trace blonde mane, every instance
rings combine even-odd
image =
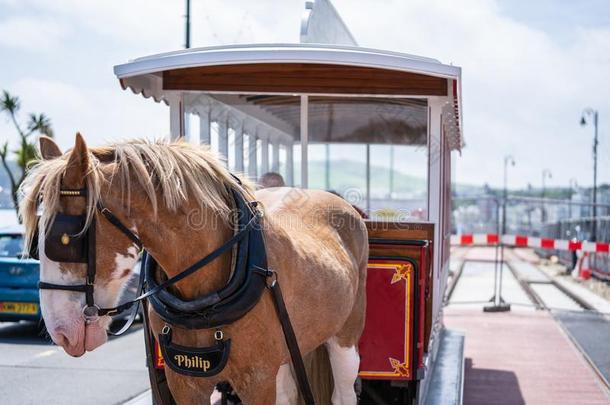
[[[132,140],[99,148],[88,148],[89,167],[85,174],[85,181],[88,193],[85,231],[93,219],[98,201],[103,200],[102,187],[121,187],[124,202],[129,206],[131,195],[131,182],[136,180],[152,206],[154,215],[158,214],[159,198],[168,210],[175,212],[191,199],[198,201],[201,206],[212,210],[228,220],[232,209],[230,191],[232,189],[243,194],[246,199],[252,199],[252,185],[241,178],[242,186],[231,174],[216,155],[207,146],[196,146],[183,141],[168,142],[164,141]],[[48,230],[59,208],[59,192],[64,174],[68,165],[69,152],[55,159],[46,160],[40,159],[34,162],[20,188],[21,201],[19,207],[19,214],[25,226],[25,251],[27,251],[36,230],[38,204],[43,201],[43,208],[40,219],[41,229]],[[108,164],[114,164],[112,173],[109,177],[101,170]]]

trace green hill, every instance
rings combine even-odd
[[[366,189],[366,168],[365,163],[348,160],[335,160],[330,163],[330,182],[329,187],[326,187],[325,175],[326,169],[324,161],[309,161],[309,187],[314,188],[324,189],[328,188],[339,192],[343,192],[347,189],[357,188],[364,192]],[[427,186],[427,182],[425,178],[415,176],[394,170],[393,188],[393,192],[399,194],[408,194],[417,195],[426,192]],[[372,165],[371,168],[371,193],[373,196],[378,195],[388,195],[390,186],[390,168]]]

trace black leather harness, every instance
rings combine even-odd
[[[118,331],[111,334],[123,334],[135,320],[141,300],[148,299],[157,314],[167,323],[158,338],[167,365],[175,371],[190,376],[212,376],[222,371],[228,359],[231,345],[230,340],[225,340],[220,327],[234,322],[249,312],[259,301],[266,287],[270,289],[295,370],[299,388],[307,405],[315,404],[296,338],[283,299],[276,273],[268,268],[263,232],[261,224],[262,214],[258,209],[256,202],[247,202],[239,192],[232,191],[238,214],[238,226],[235,234],[222,245],[178,274],[162,282],[155,278],[157,264],[153,257],[143,250],[137,298],[113,308],[99,308],[94,301],[94,291],[96,271],[95,239],[97,214],[84,233],[85,215],[70,215],[58,213],[45,238],[45,254],[51,261],[87,264],[86,283],[79,285],[63,285],[40,281],[39,289],[62,290],[85,293],[86,301],[83,313],[86,322],[92,322],[100,316],[117,314],[132,309],[128,322]],[[169,291],[169,287],[199,270],[236,246],[235,268],[226,286],[215,292],[187,301],[180,299]],[[172,344],[172,324],[187,329],[203,329],[216,328],[216,345],[209,348],[193,348]],[[144,249],[140,239],[100,202],[97,206],[97,212],[123,233],[140,249]],[[86,197],[87,189],[73,190],[62,189],[59,195],[63,197]],[[30,256],[37,258],[37,245],[30,252]]]

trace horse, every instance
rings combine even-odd
[[[301,352],[307,354],[324,347],[330,361],[333,404],[355,404],[357,400],[354,387],[359,365],[357,344],[364,327],[366,298],[365,287],[368,247],[367,231],[359,214],[344,200],[327,192],[283,187],[255,191],[245,178],[230,173],[223,162],[207,147],[193,145],[183,141],[161,141],[131,140],[90,149],[81,135],[77,132],[73,148],[64,154],[52,139],[42,136],[39,141],[40,157],[30,169],[21,189],[20,215],[25,226],[25,250],[36,238],[39,246],[41,282],[79,286],[87,276],[86,264],[50,260],[45,251],[45,238],[58,214],[82,215],[84,219],[80,235],[93,228],[96,277],[92,284],[92,298],[99,307],[116,305],[138,259],[138,246],[97,210],[101,203],[135,236],[158,264],[162,279],[171,278],[234,235],[232,192],[249,202],[258,201],[269,269],[273,270],[281,284],[285,302]],[[222,328],[224,336],[231,338],[231,351],[225,367],[218,375],[203,378],[184,375],[166,367],[165,372],[172,395],[178,404],[209,403],[214,387],[221,381],[229,382],[245,404],[297,403],[299,397],[290,366],[290,357],[271,295],[266,289],[255,305],[245,315]],[[107,314],[91,319],[83,315],[85,295],[78,291],[40,289],[40,300],[42,315],[51,339],[71,356],[79,357],[105,343],[111,318]],[[231,277],[233,255],[230,249],[198,271],[168,288],[173,295],[187,301],[221,289]],[[215,342],[215,329],[190,329],[173,326],[173,341],[180,345],[195,347],[210,347]],[[167,324],[149,305],[150,327],[156,337]],[[87,189],[86,198],[62,198],[61,190],[78,190]]]

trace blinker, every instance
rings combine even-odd
[[[75,263],[87,263],[88,259],[88,245],[89,231],[79,235],[82,231],[85,225],[85,215],[72,215],[57,213],[49,231],[45,236],[45,244],[44,248],[46,256],[51,260],[56,262]]]

